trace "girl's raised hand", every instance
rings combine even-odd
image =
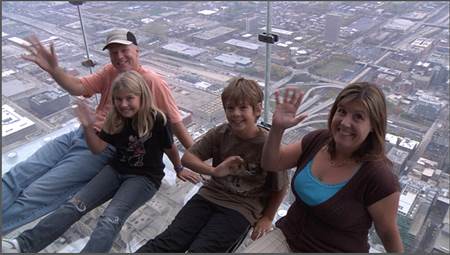
[[[288,88],[284,91],[284,95],[281,99],[279,91],[275,91],[276,107],[273,115],[272,122],[272,128],[286,129],[292,127],[296,125],[308,116],[304,112],[304,114],[297,115],[297,111],[303,99],[304,93],[298,89],[294,88]]]
[[[95,115],[93,111],[89,108],[83,100],[79,100],[79,99],[75,101],[77,106],[75,109],[75,113],[77,116],[81,124],[85,127],[87,127],[93,125],[95,122]]]

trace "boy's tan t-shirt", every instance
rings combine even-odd
[[[210,201],[221,206],[235,210],[242,214],[252,225],[261,217],[268,200],[271,191],[279,191],[287,184],[288,180],[286,171],[276,172],[269,172],[262,169],[260,164],[263,146],[268,134],[266,130],[260,128],[259,134],[255,137],[247,140],[243,140],[233,135],[227,122],[208,131],[203,138],[196,142],[193,146],[189,148],[189,152],[197,156],[202,160],[212,159],[212,164],[214,167],[218,165],[228,157],[233,156],[239,156],[243,158],[245,162],[240,169],[231,175],[223,177],[211,177],[201,188],[198,194]]]

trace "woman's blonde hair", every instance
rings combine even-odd
[[[387,112],[385,98],[384,94],[380,88],[375,84],[367,82],[356,82],[348,85],[339,93],[331,109],[328,120],[328,129],[331,130],[331,123],[339,105],[355,101],[360,102],[368,113],[372,130],[357,150],[353,153],[352,157],[358,161],[362,161],[380,159],[386,159],[384,147],[387,123]],[[328,146],[328,150],[334,158],[336,148],[334,140],[330,139]]]
[[[153,97],[145,80],[137,71],[128,71],[118,75],[114,80],[112,84],[111,94],[110,95],[113,108],[109,113],[104,124],[103,128],[107,133],[114,134],[121,132],[125,123],[125,119],[117,110],[114,102],[116,94],[120,91],[125,91],[134,94],[140,98],[140,107],[136,114],[132,118],[132,128],[137,132],[139,137],[149,136],[154,125],[157,113],[160,113],[163,118],[165,124],[167,120],[163,112],[156,107],[154,103]]]

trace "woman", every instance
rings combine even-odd
[[[287,215],[276,223],[277,228],[249,246],[244,252],[369,252],[368,233],[373,221],[377,233],[387,252],[402,252],[403,248],[396,222],[396,217],[400,194],[398,180],[392,172],[392,165],[385,155],[384,146],[387,119],[385,99],[383,93],[376,85],[365,82],[349,84],[340,92],[331,109],[328,121],[328,128],[314,131],[306,135],[297,143],[279,146],[284,130],[294,126],[305,118],[305,113],[296,117],[296,112],[302,102],[303,93],[294,89],[288,89],[280,102],[280,95],[276,93],[276,106],[268,139],[263,147],[262,166],[266,169],[281,171],[295,167],[297,168],[292,180],[291,186],[296,199],[289,209]]]

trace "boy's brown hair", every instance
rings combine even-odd
[[[224,109],[225,109],[226,105],[231,103],[231,104],[235,105],[243,103],[247,103],[252,106],[253,110],[256,111],[262,102],[264,97],[263,91],[255,80],[246,79],[242,77],[232,78],[227,87],[222,91],[221,98]],[[261,116],[257,116],[258,119]]]

